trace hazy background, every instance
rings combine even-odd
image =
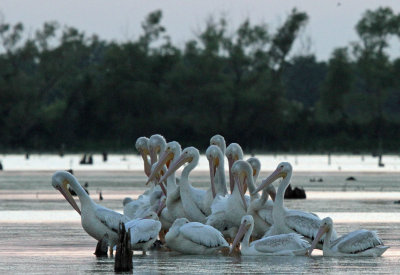
[[[203,28],[208,17],[213,16],[218,18],[222,15],[227,17],[230,29],[235,30],[241,22],[248,18],[255,24],[263,22],[267,23],[273,28],[284,21],[288,13],[295,7],[307,13],[310,19],[300,39],[296,42],[293,53],[308,51],[314,53],[319,60],[328,60],[333,48],[345,46],[350,42],[358,39],[354,27],[364,11],[370,9],[375,9],[380,6],[390,6],[397,14],[400,10],[400,2],[396,0],[353,0],[349,1],[331,0],[320,1],[316,0],[250,0],[209,0],[195,1],[173,0],[131,0],[127,1],[123,0],[90,0],[86,1],[72,0],[67,1],[41,0],[1,0],[0,9],[5,18],[6,22],[12,23],[23,22],[29,34],[42,27],[44,22],[56,20],[62,24],[75,27],[83,31],[88,35],[97,34],[103,39],[120,41],[125,41],[138,38],[141,31],[141,23],[147,14],[159,8],[163,13],[163,24],[166,28],[174,43],[181,46]],[[390,53],[395,56],[399,49],[399,44],[395,42],[394,46],[390,49]]]

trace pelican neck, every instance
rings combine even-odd
[[[329,226],[329,230],[326,233],[326,234],[323,244],[323,253],[327,254],[326,253],[328,252],[329,253],[331,249],[330,245],[331,241],[332,232],[333,230],[332,226]]]
[[[247,230],[246,231],[245,235],[241,244],[242,246],[249,247],[250,245],[250,238],[254,228],[254,222],[253,220],[250,224],[250,228]]]
[[[72,189],[73,189],[79,198],[81,205],[81,209],[83,205],[89,203],[94,203],[90,197],[79,183],[76,178],[71,175],[70,176],[70,185]]]
[[[224,167],[224,159],[222,154],[222,158],[220,158],[219,164],[217,168],[217,172],[218,177],[217,184],[216,193],[224,196],[228,193],[226,185],[226,181]]]
[[[286,176],[285,179],[284,177],[278,188],[277,193],[274,204],[274,208],[275,210],[275,206],[282,208],[283,208],[284,195],[285,191],[290,183],[291,175],[292,175],[292,171],[289,171]]]

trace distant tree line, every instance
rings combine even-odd
[[[390,41],[400,38],[400,16],[388,8],[366,11],[355,27],[359,37],[358,41],[333,51],[329,61],[318,62],[313,54],[290,55],[292,47],[308,20],[307,14],[294,9],[273,33],[265,24],[252,24],[248,19],[232,32],[224,19],[210,19],[194,39],[187,41],[181,49],[173,44],[161,23],[162,11],[155,11],[148,15],[142,24],[143,32],[135,41],[119,42],[105,41],[96,36],[89,37],[77,29],[70,27],[61,27],[57,22],[48,22],[31,37],[24,39],[24,24],[11,25],[4,22],[0,23],[0,43],[3,48],[0,52],[0,151],[21,150],[54,151],[63,147],[68,151],[86,150],[101,151],[105,150],[120,151],[132,150],[137,137],[160,133],[168,139],[205,149],[211,136],[217,133],[224,135],[228,142],[239,142],[246,150],[305,152],[334,152],[338,151],[357,152],[397,152],[400,144],[400,58],[390,58],[387,52]]]

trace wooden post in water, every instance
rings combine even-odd
[[[114,270],[116,272],[121,272],[132,271],[133,269],[132,257],[133,255],[131,248],[130,241],[130,229],[127,233],[123,222],[120,222],[119,227],[118,237],[118,241],[116,250]]]
[[[382,154],[379,154],[378,163],[378,167],[384,167],[384,165],[382,161]]]

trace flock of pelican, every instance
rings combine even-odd
[[[163,136],[156,134],[149,138],[141,137],[136,140],[136,148],[143,158],[145,174],[148,178],[146,185],[151,185],[138,199],[124,198],[124,214],[113,211],[95,203],[84,190],[74,176],[65,171],[57,171],[52,178],[52,184],[81,216],[82,227],[91,236],[100,242],[106,239],[111,256],[118,239],[118,230],[120,222],[124,223],[131,236],[131,248],[145,253],[158,238],[168,249],[185,254],[206,254],[239,251],[239,242],[241,255],[312,255],[314,248],[323,249],[323,256],[380,256],[388,249],[374,231],[358,230],[339,237],[334,229],[332,219],[328,217],[321,220],[316,214],[297,210],[287,209],[284,205],[284,194],[292,175],[292,166],[286,162],[280,163],[271,175],[257,184],[258,177],[261,167],[260,161],[253,157],[243,161],[243,151],[239,144],[233,143],[226,147],[225,139],[220,135],[213,136],[210,140],[210,145],[206,151],[210,172],[210,187],[204,190],[193,187],[189,178],[191,171],[197,166],[200,155],[196,148],[188,147],[183,150],[177,141],[166,142]],[[228,191],[225,173],[225,155],[228,161],[229,177]],[[68,186],[79,196],[80,208],[69,191]],[[184,166],[179,179],[175,174],[182,165]],[[272,183],[281,178],[277,191]]]

